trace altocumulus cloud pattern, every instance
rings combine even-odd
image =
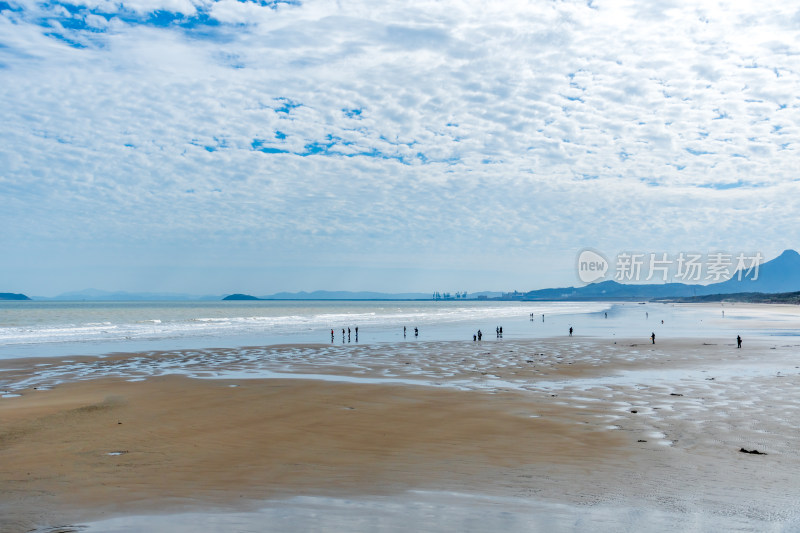
[[[427,266],[466,268],[474,275],[504,272],[521,281],[535,258],[571,256],[586,244],[609,251],[621,248],[673,249],[688,246],[770,251],[762,243],[798,239],[794,199],[798,195],[799,11],[789,3],[647,2],[382,2],[189,0],[75,1],[0,0],[0,176],[2,245],[40,257],[54,245],[91,252],[116,248],[121,261],[143,261],[141,250],[201,255],[212,266],[215,255],[242,263]],[[23,269],[24,258],[6,267]]]

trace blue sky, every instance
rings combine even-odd
[[[603,252],[758,251],[769,259],[787,248],[799,248],[800,9],[790,3],[644,1],[418,2],[107,0],[48,1],[0,0],[0,290],[47,296],[83,288],[211,294],[329,289],[394,291],[519,290],[576,284],[575,257],[586,246]]]

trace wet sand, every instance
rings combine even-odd
[[[652,346],[642,342],[575,338],[532,341],[364,346],[331,350],[320,347],[276,347],[236,362],[236,351],[197,353],[154,353],[75,361],[17,361],[1,375],[8,382],[39,383],[0,401],[0,531],[19,531],[84,523],[110,516],[194,511],[258,509],[264,502],[296,496],[353,497],[380,495],[390,497],[421,490],[484,495],[580,506],[611,506],[703,517],[700,524],[713,524],[734,516],[744,528],[797,527],[800,496],[800,434],[795,423],[800,412],[800,348],[792,343],[761,341],[737,351],[728,339],[705,343],[693,339],[669,341]],[[337,376],[342,380],[258,378],[259,373],[280,372]],[[740,449],[758,450],[768,455],[743,454]],[[192,369],[184,375],[171,375],[177,368]],[[240,379],[244,371],[252,372],[253,379]],[[100,365],[89,373],[85,365]]]

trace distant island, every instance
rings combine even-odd
[[[0,293],[0,300],[11,301],[21,301],[30,300],[32,299],[23,294],[13,293]]]
[[[250,295],[236,293],[238,294],[232,294],[221,299],[224,301],[259,301],[263,299]]]

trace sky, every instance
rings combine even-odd
[[[639,1],[531,1],[527,2],[259,0],[82,0],[66,1],[0,0],[0,291],[47,296],[82,289],[219,294],[310,290],[437,291],[523,290],[579,284],[575,258],[587,247],[611,258],[625,251],[676,255],[684,251],[762,254],[767,259],[800,245],[800,6],[793,2]]]

